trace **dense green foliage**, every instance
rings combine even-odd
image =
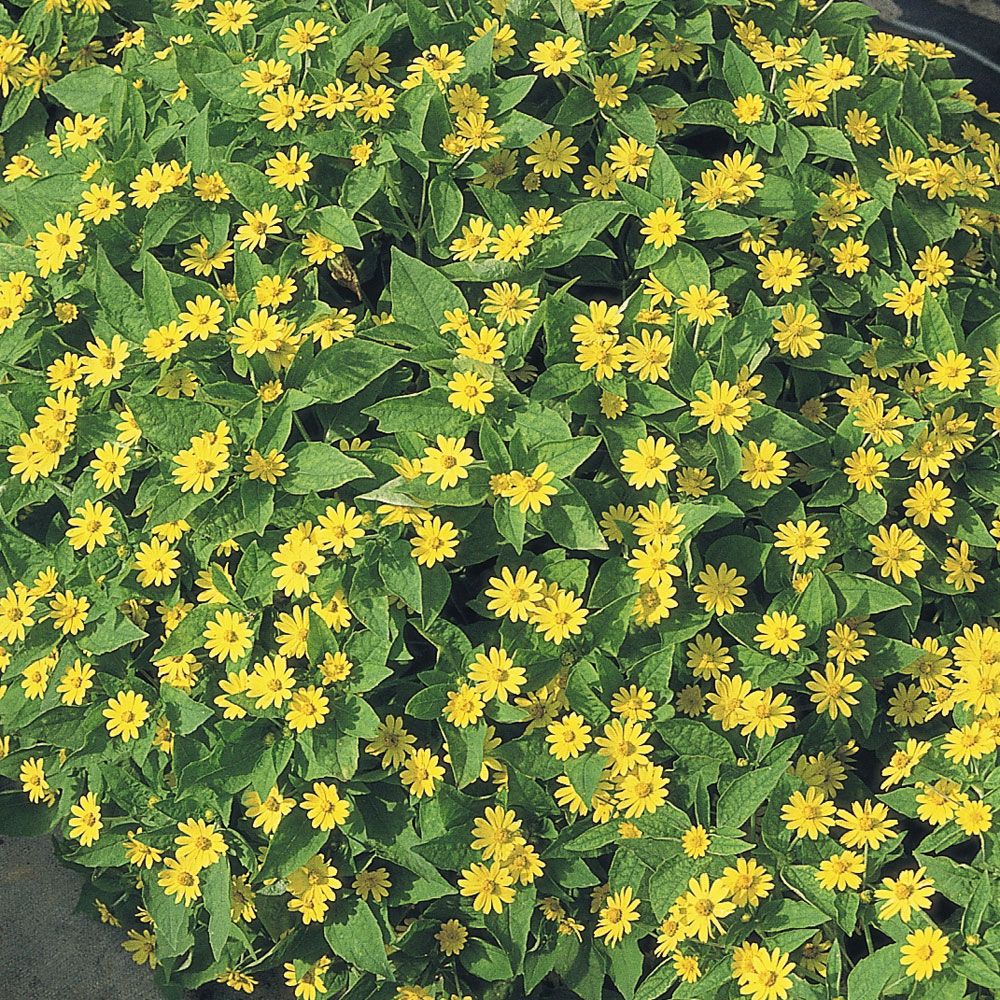
[[[1000,297],[996,285],[1000,119],[953,77],[943,48],[877,32],[862,3],[567,0],[218,1],[43,0],[0,20],[3,165],[0,313],[0,833],[56,833],[65,859],[91,872],[85,898],[170,991],[217,981],[246,994],[283,980],[298,998],[685,998],[954,1000],[1000,994],[996,751],[1000,737],[1000,587]]]

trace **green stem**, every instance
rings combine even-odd
[[[311,440],[310,436],[307,431],[298,413],[293,411],[292,415],[294,424],[302,435],[303,439],[307,442]]]
[[[863,923],[863,930],[869,953],[870,955],[875,951],[872,938],[870,927],[868,923]]]

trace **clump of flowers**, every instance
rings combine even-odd
[[[1000,989],[996,754],[1000,740],[1000,479],[999,116],[952,75],[945,47],[877,31],[858,4],[611,0],[367,3],[156,0],[140,21],[105,0],[33,3],[18,21],[0,20],[3,162],[0,287],[0,781],[6,799],[0,832],[54,830],[64,857],[94,875],[86,895],[135,961],[174,989],[218,982],[238,994],[443,1000],[540,997],[709,998],[995,997]]]

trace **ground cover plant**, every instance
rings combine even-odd
[[[64,858],[91,873],[82,904],[114,926],[169,993],[213,983],[238,993],[305,998],[749,998],[753,1000],[993,997],[1000,991],[996,750],[1000,739],[1000,460],[1000,298],[996,286],[1000,119],[952,74],[945,48],[879,32],[859,2],[714,3],[703,0],[341,0],[331,2],[44,0],[0,15],[3,164],[0,281],[0,832],[56,835]]]

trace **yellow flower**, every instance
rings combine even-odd
[[[924,303],[926,286],[921,280],[915,280],[909,283],[901,280],[891,291],[883,293],[885,301],[894,314],[909,319],[920,316],[922,312]]]
[[[915,870],[904,870],[895,878],[887,877],[882,880],[883,887],[875,890],[875,897],[882,901],[879,913],[880,919],[887,920],[898,914],[903,922],[908,923],[912,914],[929,908],[934,894],[934,880],[926,876],[926,868],[920,867]]]
[[[451,724],[461,729],[476,723],[483,717],[484,701],[482,696],[476,687],[467,683],[462,683],[457,690],[448,692],[444,713],[445,719]]]
[[[720,616],[729,614],[744,606],[743,598],[748,590],[742,586],[745,582],[745,578],[723,562],[718,567],[707,565],[699,574],[699,582],[693,588],[697,596],[697,600],[710,612]]]
[[[624,449],[620,465],[621,471],[627,478],[628,484],[637,490],[665,484],[667,480],[667,474],[677,466],[678,459],[674,445],[665,439],[651,436],[637,440],[635,449]]]
[[[157,881],[167,895],[174,897],[177,902],[181,902],[186,907],[201,895],[201,884],[198,871],[172,857],[166,857],[164,861],[164,869],[159,872]]]
[[[847,673],[842,665],[836,666],[831,663],[827,663],[823,674],[813,669],[810,673],[811,679],[805,683],[805,688],[811,692],[810,699],[815,706],[818,714],[827,713],[834,720],[840,715],[850,718],[852,706],[858,704],[858,700],[852,696],[863,687],[862,682],[851,673]]]
[[[643,225],[639,233],[645,237],[645,242],[659,249],[668,248],[676,244],[679,237],[684,235],[686,231],[686,224],[681,215],[671,203],[665,207],[659,207],[642,219]]]
[[[560,591],[554,596],[545,597],[534,609],[532,621],[537,631],[547,640],[559,646],[567,637],[580,634],[589,612],[583,605],[583,600],[575,595],[573,591]]]
[[[789,292],[800,285],[808,272],[805,257],[798,249],[772,250],[758,259],[757,271],[764,288],[777,294]]]
[[[705,828],[700,825],[692,825],[682,836],[681,840],[683,852],[690,858],[695,859],[704,857],[707,853],[711,840]]]
[[[495,860],[489,867],[479,863],[472,864],[470,868],[462,870],[462,874],[458,881],[461,896],[473,897],[473,910],[487,914],[493,912],[500,913],[505,905],[511,903],[514,898],[513,878],[509,871]]]
[[[733,103],[733,113],[738,122],[745,125],[751,125],[757,123],[763,118],[765,106],[763,98],[757,94],[746,94],[737,97]]]
[[[180,565],[180,553],[158,538],[154,538],[148,543],[140,543],[136,553],[135,564],[139,584],[144,587],[168,585],[177,577],[177,570]]]
[[[83,222],[67,212],[56,215],[55,222],[45,222],[43,230],[35,235],[35,250],[36,265],[42,278],[47,278],[51,274],[62,270],[67,260],[79,260],[85,241]]]
[[[313,162],[306,151],[300,154],[297,146],[292,146],[287,153],[279,151],[267,161],[266,173],[272,185],[290,191],[308,182]]]
[[[775,342],[781,354],[787,354],[794,358],[808,357],[819,349],[825,335],[818,317],[804,306],[787,303],[782,306],[779,318],[772,321]]]
[[[335,785],[324,782],[314,782],[311,791],[306,793],[299,805],[306,813],[313,828],[328,832],[346,822],[351,810],[350,803],[341,798]]]
[[[315,51],[320,44],[329,40],[331,34],[337,33],[335,28],[331,30],[325,22],[319,22],[312,18],[305,21],[298,19],[283,31],[280,37],[280,46],[291,54],[299,54]]]
[[[750,401],[743,396],[738,386],[732,385],[727,381],[720,382],[713,379],[708,392],[696,389],[695,398],[690,405],[691,414],[698,419],[698,426],[708,426],[710,434],[716,434],[722,431],[728,435],[733,435],[744,428],[749,419],[750,411]]]
[[[624,136],[612,144],[607,154],[607,161],[611,166],[617,180],[634,183],[648,176],[653,156],[653,149],[630,136]]]
[[[729,897],[728,883],[724,878],[711,881],[708,874],[703,874],[698,877],[690,879],[687,891],[678,902],[685,934],[690,937],[697,937],[699,941],[706,942],[717,934],[723,933],[724,928],[721,921],[732,913],[736,907]]]
[[[898,835],[892,831],[897,824],[896,820],[889,818],[887,805],[881,803],[873,804],[870,799],[862,803],[852,802],[850,810],[842,809],[837,810],[837,824],[846,831],[840,837],[841,844],[849,848],[864,847],[876,851],[884,842]]]
[[[113,183],[98,184],[94,183],[81,196],[82,200],[78,210],[81,218],[88,222],[99,224],[112,218],[121,212],[125,206],[122,193],[117,190]]]
[[[530,154],[526,158],[526,162],[537,173],[546,178],[558,178],[564,173],[572,173],[572,167],[580,162],[577,154],[579,149],[570,137],[563,137],[558,130],[550,130],[529,144]]]
[[[896,585],[904,578],[915,578],[924,560],[924,547],[918,538],[911,529],[892,525],[887,529],[884,525],[880,525],[877,534],[868,534],[868,542],[872,547],[874,567],[879,569],[881,576],[890,577]]]
[[[634,897],[631,888],[627,886],[622,890],[612,893],[607,899],[600,911],[597,926],[594,931],[595,937],[601,937],[609,947],[614,947],[627,935],[631,933],[633,925],[639,918],[640,900]]]
[[[445,770],[439,763],[439,758],[428,749],[420,748],[409,752],[403,765],[400,777],[402,782],[411,794],[417,798],[433,796],[436,785],[444,776]]]
[[[844,461],[844,470],[848,481],[860,492],[870,493],[881,488],[881,480],[889,478],[889,464],[878,450],[870,448],[859,447]]]
[[[427,446],[422,463],[422,470],[427,476],[428,485],[439,482],[442,490],[452,488],[469,475],[467,469],[474,461],[473,451],[465,446],[465,438],[449,438],[438,434],[435,446]]]
[[[914,930],[908,934],[900,951],[900,961],[906,974],[918,982],[925,979],[929,979],[943,968],[950,953],[947,937],[935,926],[931,926]]]
[[[552,502],[551,498],[558,493],[558,488],[551,485],[555,475],[548,467],[547,463],[539,463],[531,473],[527,475],[515,470],[510,475],[510,484],[505,493],[512,505],[517,507],[524,513],[539,513],[542,506],[550,506]]]
[[[549,724],[546,740],[549,744],[549,752],[560,761],[578,757],[591,741],[590,733],[592,728],[585,723],[582,717],[576,713],[569,713],[560,719]]]
[[[79,841],[84,848],[92,846],[99,838],[103,826],[101,810],[94,793],[87,793],[75,804],[70,808],[69,832],[70,836]]]
[[[452,957],[460,953],[464,948],[468,938],[468,930],[458,921],[453,919],[441,923],[439,929],[434,936],[442,953],[448,957]]]
[[[276,206],[265,203],[257,211],[243,211],[242,216],[244,221],[236,230],[236,242],[240,249],[248,251],[262,249],[266,246],[268,236],[277,234],[281,232],[281,220],[278,216]]]
[[[244,469],[249,479],[262,481],[274,486],[279,479],[285,475],[288,465],[283,454],[272,448],[266,457],[253,448],[247,456]]]
[[[821,886],[828,891],[855,891],[860,888],[866,865],[865,858],[853,851],[844,851],[820,863],[815,877]]]
[[[931,370],[927,380],[937,388],[948,391],[961,391],[969,382],[973,374],[972,366],[969,358],[964,354],[951,350],[947,352],[938,354],[930,360],[929,365]]]
[[[485,700],[495,699],[506,703],[510,695],[518,695],[527,678],[523,668],[515,665],[514,661],[504,649],[493,647],[485,653],[478,653],[468,671],[469,680],[474,683]]]
[[[285,798],[275,785],[263,801],[258,793],[252,790],[246,792],[243,797],[243,802],[246,807],[246,815],[252,822],[255,829],[262,829],[265,834],[269,836],[273,834],[284,817],[290,814],[296,804],[294,798]]]
[[[446,385],[450,392],[448,398],[450,404],[455,408],[474,415],[482,415],[485,411],[486,405],[495,401],[492,392],[494,386],[493,382],[480,376],[473,372],[465,372],[459,371],[455,373]]]
[[[775,533],[775,545],[789,560],[792,565],[801,565],[808,560],[820,558],[829,545],[826,527],[821,525],[819,521],[808,522],[801,520],[797,522],[789,521],[779,525]]]
[[[617,72],[608,74],[598,74],[594,76],[592,83],[594,98],[599,108],[604,109],[608,108],[616,109],[626,102],[628,98],[628,89],[626,85],[618,83],[619,78]]]
[[[108,700],[107,706],[102,713],[106,720],[106,726],[111,737],[120,737],[123,743],[138,738],[140,729],[149,717],[149,704],[143,696],[135,691],[126,690]]]
[[[787,702],[787,696],[783,693],[774,694],[772,687],[764,690],[751,692],[744,700],[743,704],[737,715],[737,724],[742,726],[741,734],[745,736],[752,734],[761,739],[772,736],[795,721],[792,707]]]
[[[758,627],[755,639],[762,648],[773,655],[785,655],[799,651],[799,641],[805,637],[805,626],[799,622],[795,614],[778,611],[764,614],[761,623]]]
[[[793,116],[815,117],[827,110],[827,101],[830,96],[830,88],[825,84],[801,75],[790,81],[783,93],[784,101]]]
[[[252,645],[252,631],[241,613],[222,608],[206,625],[203,634],[205,647],[211,656],[221,662],[239,660],[247,653]]]
[[[528,54],[528,58],[532,60],[536,72],[540,72],[546,78],[557,76],[573,69],[583,56],[582,44],[575,38],[560,36],[552,40],[544,40],[537,43]]]
[[[443,521],[436,516],[416,525],[414,529],[415,537],[411,540],[412,556],[417,560],[418,564],[429,568],[444,560],[455,556],[458,533],[451,521]]]

